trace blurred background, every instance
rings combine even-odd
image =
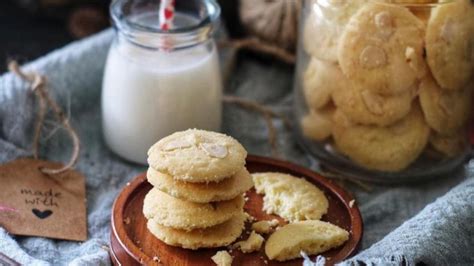
[[[72,41],[83,38],[109,27],[108,7],[111,1],[107,0],[0,0],[0,31],[2,35],[0,43],[0,73],[6,72],[6,62],[12,58],[22,63],[30,61],[43,55]],[[243,31],[238,18],[238,5],[237,0],[220,0],[224,22],[232,37],[240,37]]]

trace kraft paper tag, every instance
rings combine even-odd
[[[37,236],[60,239],[83,241],[87,239],[86,203],[85,192],[85,183],[84,176],[77,171],[69,170],[59,175],[49,176],[42,173],[39,169],[43,167],[52,168],[60,168],[61,164],[52,162],[32,159],[19,159],[0,166],[0,225],[13,235]]]

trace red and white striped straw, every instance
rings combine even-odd
[[[166,31],[170,30],[173,26],[173,20],[175,12],[175,0],[161,0],[161,2],[159,12],[159,20],[161,30]]]

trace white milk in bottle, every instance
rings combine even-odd
[[[133,28],[133,23],[140,25],[152,25],[157,17],[156,12],[143,12],[136,14],[131,14],[129,19],[115,18],[115,25],[118,30],[117,37],[109,52],[104,75],[102,97],[103,130],[106,142],[110,149],[127,160],[139,163],[146,163],[147,151],[151,145],[160,139],[174,132],[191,128],[219,131],[221,123],[222,103],[222,85],[217,50],[211,36],[213,24],[219,12],[217,4],[212,1],[194,1],[203,5],[210,14],[204,15],[209,20],[203,23],[200,19],[179,13],[178,5],[175,17],[176,33],[161,33],[154,28],[146,30],[139,27]],[[111,12],[125,12],[120,8],[115,11],[112,3]],[[115,5],[128,1],[119,1]]]

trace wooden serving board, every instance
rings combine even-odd
[[[210,258],[217,252],[226,248],[190,250],[169,246],[157,239],[147,230],[145,217],[142,213],[143,199],[152,186],[147,182],[145,172],[137,177],[124,188],[115,201],[111,218],[111,255],[114,265],[167,265],[186,266],[215,265]],[[350,232],[350,238],[343,246],[323,253],[327,260],[327,265],[331,265],[351,256],[357,249],[362,236],[363,227],[360,213],[356,203],[351,208],[349,202],[353,200],[352,196],[341,188],[325,178],[308,169],[286,162],[258,156],[247,156],[247,168],[251,173],[268,171],[289,173],[296,176],[305,178],[323,191],[329,200],[329,211],[321,220],[328,221],[341,227]],[[262,246],[261,251],[245,255],[236,249],[231,253],[234,258],[233,265],[302,265],[302,258],[284,262],[271,261],[266,257]],[[283,220],[277,216],[269,215],[262,211],[263,198],[252,189],[247,194],[249,199],[245,205],[245,210],[259,220],[278,218],[283,225]],[[245,233],[241,236],[241,240],[247,238],[251,223],[247,223]]]

